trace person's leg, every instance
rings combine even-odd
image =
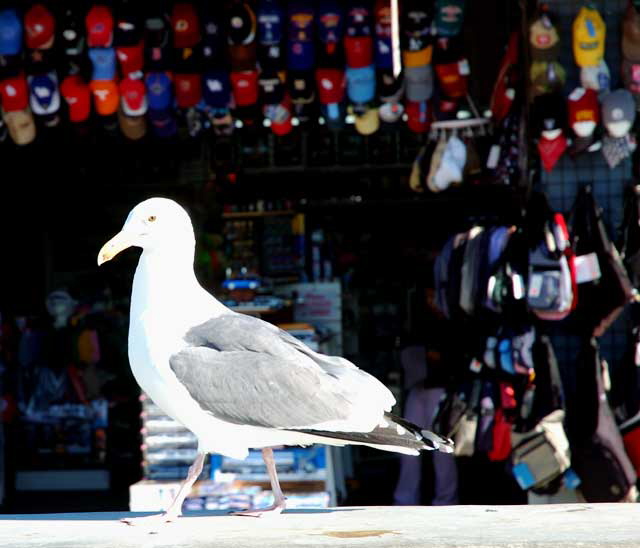
[[[434,496],[431,502],[432,505],[450,505],[458,503],[457,486],[458,481],[457,468],[457,464],[454,455],[437,451],[433,453],[434,479]],[[427,388],[424,398],[427,424],[426,429],[431,428],[437,407],[445,391],[444,388]]]
[[[399,478],[394,493],[394,505],[420,505],[421,469],[421,457],[401,454],[400,457],[400,471]],[[427,419],[425,412],[425,389],[421,387],[414,387],[409,391],[405,405],[404,418],[409,421],[417,425],[422,427]]]

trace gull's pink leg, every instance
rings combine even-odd
[[[157,525],[173,521],[181,515],[183,502],[192,489],[193,485],[201,473],[203,468],[206,453],[198,453],[197,457],[189,469],[187,477],[181,485],[179,491],[169,507],[164,513],[134,518],[123,518],[121,521],[130,525]]]
[[[263,448],[262,453],[270,480],[274,501],[273,505],[262,509],[252,509],[245,511],[235,512],[231,513],[234,515],[254,517],[261,517],[265,515],[278,515],[286,508],[286,500],[283,494],[279,482],[272,448]]]

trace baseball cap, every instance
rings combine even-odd
[[[576,64],[581,67],[590,66],[597,66],[604,57],[605,36],[606,30],[605,23],[597,10],[593,7],[583,6],[580,9],[573,23],[573,48]]]
[[[560,51],[560,42],[558,33],[556,28],[553,24],[549,14],[544,13],[532,23],[529,28],[529,40],[531,47],[531,57],[533,61],[552,61],[558,58]]]
[[[92,80],[114,80],[116,77],[116,73],[115,50],[112,48],[89,48],[89,56],[93,65],[93,69]]]
[[[300,71],[298,72],[289,72],[288,77],[289,89],[292,105],[293,114],[302,123],[308,123],[318,115],[317,109],[315,89],[314,74],[309,71]]]
[[[355,68],[360,68],[369,66],[373,64],[373,38],[370,36],[345,36],[344,41],[344,47],[346,58],[346,63],[348,67]]]
[[[88,119],[91,111],[90,92],[89,87],[80,75],[76,74],[65,77],[60,86],[60,90],[67,104],[69,113],[69,117],[72,122],[82,122]]]
[[[636,104],[632,95],[628,90],[622,89],[618,89],[602,96],[601,101],[601,111],[603,123],[608,130],[613,123],[626,122],[632,124],[635,119],[636,113]]]
[[[56,72],[52,71],[47,73],[27,77],[30,89],[30,106],[33,113],[39,116],[45,116],[55,114],[60,109],[60,96],[58,86],[58,80]]]
[[[64,52],[66,56],[73,57],[79,56],[84,51],[84,30],[81,17],[77,9],[71,7],[67,7],[64,12],[58,26],[58,35],[57,39],[59,44],[63,44],[61,48]]]
[[[622,66],[622,77],[625,88],[631,92],[637,100],[640,98],[640,62],[634,62],[627,59],[623,59]]]
[[[553,93],[546,93],[535,97],[532,106],[532,112],[531,119],[535,125],[535,130],[536,134],[541,134],[546,131],[553,131],[559,129],[564,129],[567,119],[567,104],[563,95],[558,91]]]
[[[188,2],[178,2],[174,4],[171,16],[171,24],[173,32],[173,44],[175,48],[193,48],[200,40],[200,31],[198,15],[193,4]]]
[[[144,65],[144,45],[142,41],[136,44],[125,46],[118,46],[116,49],[116,55],[120,64],[121,74],[126,77],[130,75],[141,75]]]
[[[145,65],[145,70],[157,71],[166,70],[169,66],[172,50],[170,46],[169,33],[169,24],[168,19],[163,12],[148,15],[144,22]]]
[[[628,2],[622,25],[622,48],[623,56],[630,61],[640,61],[640,15],[634,6],[632,2]]]
[[[555,61],[549,62],[532,62],[530,70],[530,78],[533,89],[531,94],[536,95],[556,91],[562,88],[566,80],[566,71],[559,63]]]
[[[404,73],[405,81],[405,92],[407,100],[414,102],[420,102],[429,100],[433,93],[433,70],[431,65],[425,65],[423,66],[406,68]]]
[[[31,49],[49,49],[53,46],[55,35],[55,19],[49,10],[42,3],[35,3],[25,14],[24,21],[27,47]]]
[[[320,68],[316,70],[316,84],[323,117],[324,117],[328,127],[338,129],[344,124],[344,117],[345,77],[344,71],[338,68],[332,68],[322,69]]]
[[[401,15],[402,43],[402,49],[408,51],[419,51],[423,50],[432,43],[431,30],[433,15],[429,4],[415,0],[412,2],[407,2],[406,6]]]
[[[251,70],[249,71],[232,71],[230,75],[232,90],[236,105],[240,107],[250,106],[256,104],[258,100],[258,70]]]
[[[117,13],[114,32],[114,42],[116,46],[121,47],[133,46],[141,42],[143,35],[143,29],[142,20],[138,12],[135,8],[135,4],[131,2],[120,3]]]
[[[371,66],[359,68],[352,68],[348,67],[346,70],[347,94],[350,100],[355,103],[367,103],[375,98],[376,80],[375,68]]]
[[[200,18],[202,29],[202,37],[200,45],[201,49],[203,63],[208,67],[213,68],[224,66],[226,54],[224,27],[222,17],[213,6],[206,4],[200,12]]]
[[[27,81],[24,75],[21,74],[17,76],[3,79],[0,83],[0,93],[2,100],[2,109],[7,112],[20,111],[28,108],[29,100],[29,93]]]
[[[439,36],[446,37],[456,36],[460,33],[464,17],[465,0],[437,0],[435,10],[435,24],[436,32]]]
[[[282,45],[283,44],[285,18],[280,0],[260,0],[257,9],[257,30],[259,49],[259,61],[263,70],[277,70],[283,67],[284,63],[284,58]]]
[[[184,108],[188,108],[193,107],[199,103],[202,97],[201,80],[201,75],[198,73],[174,73],[174,82],[177,107]]]
[[[358,133],[362,135],[370,135],[376,132],[380,126],[380,120],[377,108],[367,108],[365,111],[355,116],[355,128]]]
[[[336,66],[343,65],[341,58],[341,47],[344,31],[344,16],[341,4],[336,0],[322,0],[318,3],[317,12],[317,28],[319,41],[321,45],[319,52],[320,61],[318,66]]]
[[[264,106],[280,104],[284,99],[286,90],[284,82],[284,73],[279,73],[275,71],[261,71],[258,80],[260,102]]]
[[[22,24],[15,9],[4,9],[0,11],[0,55],[16,55],[21,51],[22,43]]]
[[[438,82],[440,87],[446,95],[452,98],[457,98],[465,96],[467,92],[468,64],[466,60],[460,60],[460,61],[435,65],[435,71],[438,78]],[[406,73],[407,85],[407,94],[409,86],[409,70],[408,68]]]
[[[238,71],[255,69],[256,63],[256,41],[257,23],[255,14],[250,5],[246,2],[234,2],[228,11],[227,16],[227,36],[232,69]]]
[[[101,116],[109,116],[115,114],[118,109],[119,101],[118,86],[113,80],[92,80],[89,85],[91,91],[94,99],[95,111]]]
[[[281,5],[279,0],[260,0],[257,9],[257,27],[258,41],[261,45],[268,46],[279,45],[283,37],[283,29],[284,17]]]
[[[400,120],[405,112],[405,109],[402,103],[396,102],[387,102],[380,105],[378,112],[380,119],[387,124],[393,124]]]
[[[402,52],[402,58],[404,68],[423,66],[431,63],[433,54],[433,46],[429,45],[419,50],[414,51],[404,50]]]
[[[141,79],[124,78],[119,85],[119,90],[121,102],[121,108],[125,115],[130,116],[142,116],[147,112],[148,106],[146,95],[145,85]]]
[[[172,103],[172,85],[170,76],[166,72],[160,71],[148,73],[145,78],[145,83],[147,90],[147,96],[150,109],[159,110],[169,109]]]
[[[312,2],[303,0],[294,0],[289,3],[288,14],[288,23],[289,31],[287,63],[290,70],[310,70],[314,68],[314,37],[313,35],[315,14]]]
[[[568,98],[568,107],[569,125],[577,136],[582,137],[587,137],[592,135],[600,119],[600,109],[597,94],[594,90],[581,88],[579,87],[572,91]]]
[[[372,36],[372,16],[369,3],[361,0],[352,0],[348,5],[346,12],[345,23],[345,32],[346,36]]]
[[[375,63],[377,68],[385,70],[393,68],[392,33],[391,29],[392,25],[390,0],[376,0],[374,7],[375,27]]]
[[[212,108],[228,108],[231,101],[231,87],[228,70],[219,69],[213,69],[203,73],[203,97],[206,104]]]
[[[416,133],[424,133],[429,129],[431,118],[427,101],[417,102],[408,101],[405,103],[405,107],[407,118],[407,125],[410,130]]]
[[[148,112],[148,118],[154,133],[157,137],[164,138],[168,138],[174,136],[177,132],[177,126],[176,119],[173,113],[170,109],[160,109],[158,110],[150,108]]]
[[[105,48],[111,46],[113,39],[113,19],[111,10],[108,6],[100,4],[95,4],[89,10],[85,18],[85,22],[87,34],[87,43],[89,47],[98,47]]]
[[[583,67],[580,72],[580,78],[582,87],[600,92],[606,92],[610,90],[611,82],[610,72],[608,66],[604,60],[603,60],[596,66]]]
[[[20,145],[24,145],[32,143],[36,136],[36,126],[31,111],[27,108],[19,110],[11,111],[3,111],[3,119],[8,129],[10,135],[15,144]]]
[[[401,99],[405,91],[404,74],[400,73],[396,78],[391,68],[386,70],[377,70],[377,89],[380,100],[384,103],[398,103]]]
[[[145,116],[133,116],[127,115],[122,107],[118,111],[118,121],[121,132],[126,137],[131,140],[138,140],[142,138],[146,135],[146,123]]]

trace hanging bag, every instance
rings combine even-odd
[[[570,230],[572,239],[572,245],[576,258],[576,276],[578,280],[578,303],[574,316],[574,321],[581,332],[586,332],[597,337],[601,336],[620,314],[623,308],[635,295],[630,281],[617,250],[609,238],[606,227],[602,219],[602,213],[593,196],[591,187],[587,185],[580,189],[571,214]]]

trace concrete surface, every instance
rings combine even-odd
[[[583,547],[640,547],[640,507],[636,504],[574,504],[568,505],[519,506],[384,507],[344,507],[321,510],[298,510],[267,518],[229,516],[219,512],[180,518],[177,522],[164,525],[155,532],[144,526],[129,526],[118,521],[125,513],[50,514],[44,515],[0,515],[0,546],[4,548],[15,547],[63,548],[80,546],[89,548],[122,547],[200,547],[233,548],[248,547],[271,548],[319,546],[430,548],[453,547],[544,547],[548,548]]]

